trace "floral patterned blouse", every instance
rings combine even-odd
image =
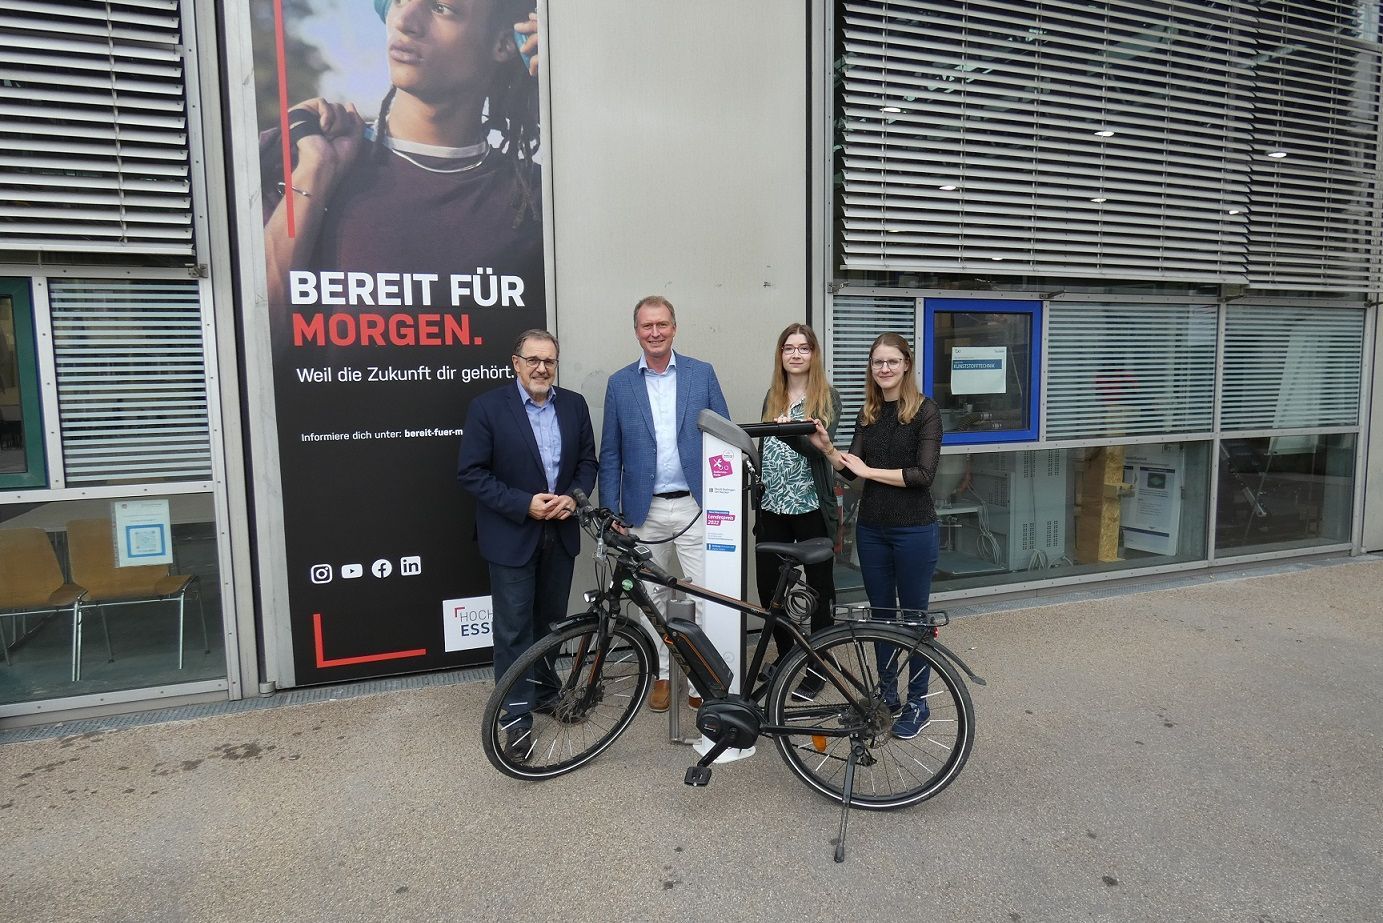
[[[809,464],[806,458],[775,437],[764,439],[762,447],[762,461],[764,492],[761,508],[771,512],[784,515],[798,515],[817,511],[820,505]],[[804,420],[804,398],[791,405],[787,414],[793,421]]]

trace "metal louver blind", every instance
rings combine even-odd
[[[1227,213],[1247,206],[1245,129],[1251,114],[1250,47],[1234,39],[1245,24],[1230,10],[1189,3],[1098,3],[947,3],[923,0],[845,3],[844,136],[845,268],[1243,281],[1244,221]]]
[[[1370,257],[1378,247],[1379,60],[1377,3],[1316,1],[1285,4],[1296,11],[1310,9],[1310,19],[1281,17],[1275,24],[1259,18],[1260,57],[1255,67],[1255,144],[1250,197],[1248,271],[1251,284],[1259,288],[1365,291],[1371,287]],[[1372,20],[1360,14],[1372,6]]]
[[[1376,169],[1379,114],[1377,16],[1354,16],[1356,3],[1291,0],[1271,5],[1129,0],[1092,4],[1074,0],[1028,3],[924,0],[844,0],[840,19],[839,176],[843,219],[840,260],[844,269],[1034,275],[1364,289],[1376,236],[1368,222],[1378,205],[1369,178]],[[1285,144],[1286,158],[1268,157]]]
[[[916,327],[917,303],[914,298],[835,294],[832,304],[832,322],[830,380],[842,399],[842,416],[837,433],[836,444],[847,447],[853,437],[857,415],[862,408],[870,347],[876,337],[885,332],[901,333],[917,349],[914,339]]]
[[[1364,311],[1338,308],[1275,307],[1234,304],[1227,307],[1221,429],[1228,430],[1354,425],[1358,424],[1363,353]]]
[[[4,5],[0,25],[0,250],[111,252],[149,254],[192,254],[193,246],[187,123],[178,0],[34,0]]]
[[[1217,310],[1212,305],[1068,303],[1055,302],[1049,305],[1047,439],[1117,437],[1141,435],[1208,432],[1212,429]]]
[[[65,475],[68,485],[141,481],[204,480],[212,476],[204,354],[198,284],[194,281],[54,280],[49,285]]]

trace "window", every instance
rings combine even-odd
[[[195,280],[53,279],[49,286],[65,479],[68,486],[159,481],[199,481],[212,477],[206,369],[199,287]]]
[[[842,293],[833,298],[832,316],[830,377],[842,400],[842,415],[837,432],[836,443],[848,447],[853,437],[856,419],[863,406],[871,344],[880,333],[893,332],[902,335],[912,344],[916,321],[916,299],[909,297],[880,297]]]
[[[1345,434],[1227,439],[1221,442],[1216,529],[1216,554],[1225,556],[1287,550],[1349,542],[1352,517],[1356,435]]]
[[[0,505],[0,640],[9,648],[0,691],[0,716],[24,713],[21,702],[201,682],[224,688],[227,668],[213,497],[209,493],[143,494],[139,496]]]
[[[45,486],[47,481],[31,305],[28,279],[0,279],[0,489]]]
[[[1214,304],[1059,302],[1049,304],[1048,395],[1046,437],[1051,440],[1211,432],[1213,420],[1217,310]]]
[[[970,444],[1035,440],[1038,436],[1039,380],[1041,333],[1041,302],[969,299],[926,299],[922,348],[923,390],[940,405],[946,444]]]
[[[932,589],[939,592],[1014,584],[1206,560],[1207,552],[1210,441],[1195,441],[943,454],[932,489],[940,526],[940,553]],[[862,582],[858,572],[854,522],[859,494],[848,490],[844,499],[844,550],[837,567],[837,586],[843,594],[856,594]]]
[[[1302,427],[1352,426],[1358,423],[1364,336],[1364,313],[1363,309],[1241,305],[1232,303],[1227,309],[1221,427],[1224,431]]]

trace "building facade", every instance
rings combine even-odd
[[[927,0],[658,4],[630,19],[625,3],[551,0],[540,6],[542,320],[562,338],[561,384],[582,391],[598,415],[608,374],[638,357],[629,315],[637,298],[658,291],[679,307],[678,349],[715,362],[736,420],[756,418],[781,327],[805,319],[822,333],[849,422],[860,403],[868,342],[887,329],[913,341],[924,389],[941,404],[948,434],[936,487],[944,543],[937,600],[1304,554],[1357,553],[1383,546],[1383,519],[1367,499],[1383,463],[1369,445],[1380,290],[1378,3],[944,3]],[[261,143],[298,100],[354,91],[332,75],[369,68],[385,29],[372,3],[60,0],[0,15],[0,131],[9,141],[0,174],[0,637],[0,721],[48,720],[106,709],[253,695],[272,688],[481,662],[484,650],[453,645],[435,599],[413,605],[404,576],[361,577],[417,615],[417,628],[377,602],[325,612],[315,596],[315,533],[378,533],[358,499],[385,484],[445,483],[467,390],[436,392],[435,437],[395,441],[377,463],[333,467],[330,445],[299,457],[285,438],[285,361],[273,330],[264,195],[276,185]],[[503,324],[473,306],[474,331],[493,330],[498,360],[458,337],[419,362],[475,370],[504,364]],[[465,569],[374,537],[329,558],[338,588],[347,562],[421,557],[428,573]],[[337,500],[303,514],[293,484],[306,463]],[[846,592],[856,584],[848,490],[837,575]],[[466,555],[465,511],[441,507],[439,532]],[[368,428],[387,420],[409,401],[381,399]],[[401,494],[394,508],[428,522],[430,510]],[[321,358],[330,379],[354,359]]]

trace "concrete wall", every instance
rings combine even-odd
[[[598,434],[606,381],[610,373],[640,356],[632,325],[632,307],[644,294],[663,294],[678,313],[677,350],[714,363],[736,421],[756,419],[772,368],[775,337],[787,323],[806,319],[808,265],[808,5],[796,0],[629,3],[625,0],[550,3],[545,33],[550,99],[548,148],[555,263],[555,328],[562,342],[561,384],[582,391],[591,403]]]

